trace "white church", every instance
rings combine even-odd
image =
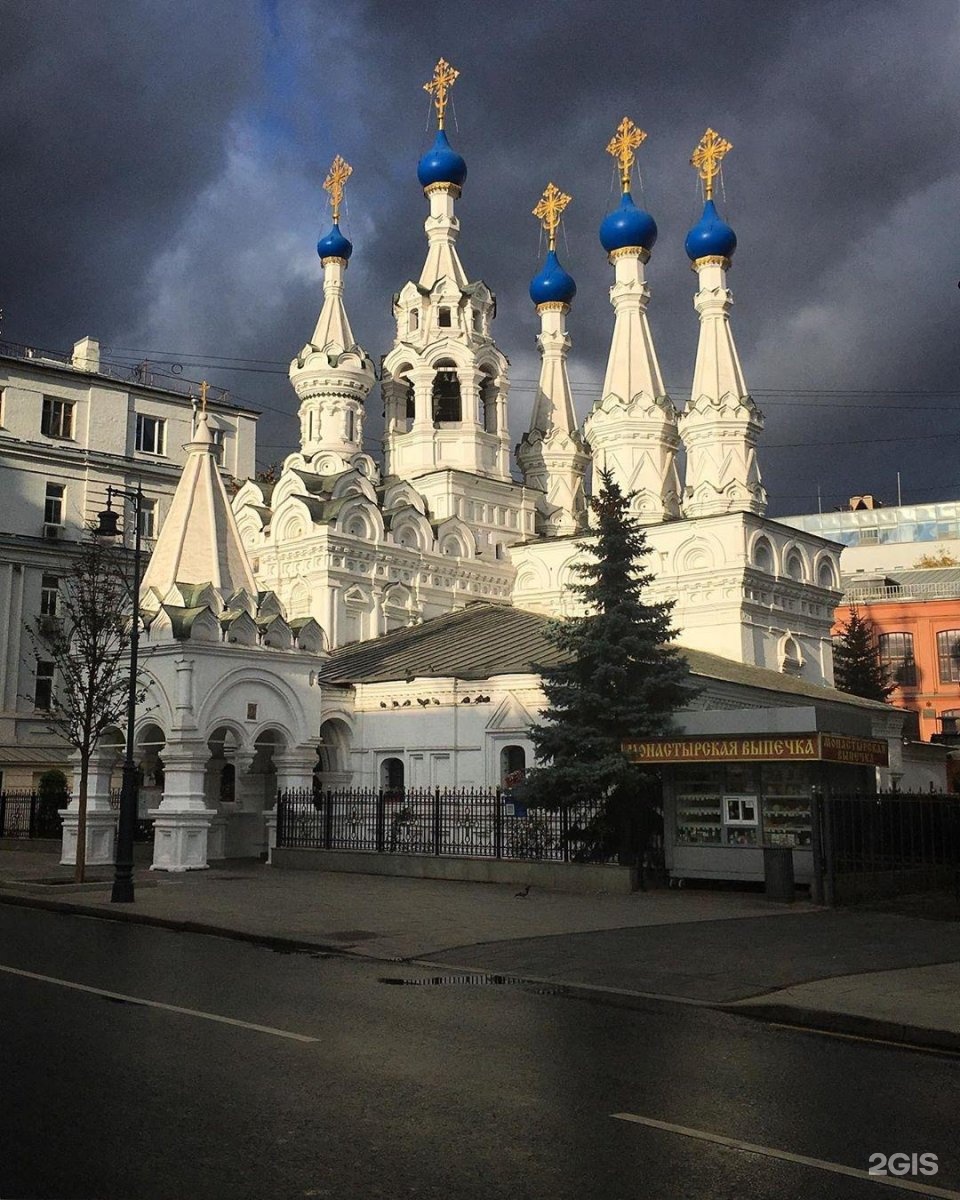
[[[610,350],[603,384],[584,423],[578,427],[567,369],[575,283],[557,259],[556,234],[568,198],[551,183],[535,210],[549,241],[546,260],[529,287],[540,323],[541,373],[529,427],[512,453],[508,431],[509,363],[494,339],[495,296],[462,265],[457,208],[468,170],[443,129],[448,92],[458,74],[441,59],[430,84],[439,123],[435,141],[416,167],[427,208],[423,267],[394,296],[395,335],[379,376],[385,414],[382,465],[362,448],[376,357],[353,336],[345,287],[353,247],[338,227],[343,188],[352,169],[338,156],[327,179],[334,224],[318,244],[324,296],[314,331],[290,364],[290,379],[299,401],[300,440],[274,484],[249,480],[228,500],[206,413],[198,417],[181,479],[143,580],[141,654],[151,693],[136,735],[145,782],[141,810],[155,816],[155,868],[180,871],[267,848],[277,788],[309,787],[317,774],[326,785],[492,787],[533,760],[528,732],[544,703],[537,668],[556,660],[542,633],[546,619],[576,611],[568,585],[588,533],[587,494],[603,469],[628,493],[651,547],[652,600],[675,600],[673,621],[699,691],[677,726],[689,733],[745,732],[790,726],[787,709],[805,710],[796,720],[890,740],[890,771],[900,771],[900,714],[833,689],[830,628],[839,592],[839,545],[767,518],[756,449],[764,420],[745,383],[733,335],[727,277],[737,240],[714,206],[713,185],[729,145],[709,129],[691,159],[704,185],[704,212],[685,240],[695,277],[699,335],[691,394],[680,410],[664,387],[647,313],[650,294],[646,273],[658,232],[653,217],[635,205],[630,190],[635,152],[646,135],[625,117],[607,148],[620,166],[623,199],[599,229],[612,274]],[[106,799],[119,754],[119,736],[99,752],[92,787],[88,859],[109,861],[114,827]],[[64,859],[75,853],[76,818],[67,813]]]

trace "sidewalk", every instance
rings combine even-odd
[[[516,886],[278,870],[261,864],[237,863],[177,876],[138,870],[134,905],[111,905],[109,871],[92,869],[96,881],[73,891],[72,869],[59,867],[52,856],[0,850],[0,901],[233,937],[311,950],[353,954],[384,961],[506,975],[637,1000],[721,1007],[753,1017],[960,1050],[960,925],[881,913],[819,909],[805,902],[785,906],[768,902],[761,893],[683,889],[619,895],[575,895],[533,890],[520,896]],[[40,883],[55,877],[63,884]]]

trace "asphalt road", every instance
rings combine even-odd
[[[698,1007],[628,1008],[505,983],[386,984],[380,979],[435,979],[429,969],[332,957],[282,954],[220,939],[21,909],[0,909],[0,1199],[5,1200],[226,1200],[301,1197],[362,1198],[602,1198],[606,1200],[874,1199],[921,1194],[960,1195],[960,1152],[955,1123],[960,1104],[960,1058],[778,1028]],[[866,1172],[871,1154],[936,1153],[939,1173],[864,1179],[839,1173],[844,1167]],[[705,1139],[718,1137],[749,1143],[753,1150]],[[905,1191],[888,1185],[905,1182],[925,1191]]]

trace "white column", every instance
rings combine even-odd
[[[204,793],[205,770],[210,750],[204,741],[182,741],[171,745],[169,741],[164,751],[164,789],[163,798],[158,808],[150,811],[148,815],[154,818],[154,859],[151,869],[175,872],[206,868],[208,864],[208,835],[211,821],[217,810],[207,808]]]
[[[315,746],[301,747],[289,751],[275,752],[273,760],[277,773],[276,779],[278,792],[297,789],[313,790],[313,770],[317,760],[317,751]],[[272,864],[272,855],[276,845],[277,810],[275,805],[264,813],[268,862]]]
[[[110,806],[110,787],[113,770],[121,756],[117,746],[95,750],[89,763],[87,786],[86,843],[85,863],[89,866],[108,865],[114,863],[117,814]],[[61,865],[75,865],[78,837],[80,769],[79,754],[75,751],[72,757],[73,780],[71,801],[62,815],[62,830]]]

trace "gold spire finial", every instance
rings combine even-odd
[[[340,210],[346,182],[354,169],[338,154],[333,161],[322,187],[329,193],[332,207],[332,213],[334,224],[338,223]]]
[[[619,162],[622,188],[625,193],[629,190],[631,170],[635,162],[635,151],[647,137],[646,132],[642,130],[629,118],[624,116],[617,128],[615,136],[611,139],[606,148],[607,152]]]
[[[720,163],[727,153],[734,147],[709,127],[701,139],[689,162],[698,170],[700,178],[704,182],[705,199],[711,199],[713,192],[713,181],[720,170]]]
[[[532,212],[541,222],[542,227],[548,236],[548,250],[554,250],[556,245],[556,232],[560,223],[561,215],[571,200],[571,196],[565,194],[558,189],[554,183],[550,182],[544,191],[540,200]]]
[[[445,113],[448,93],[459,76],[459,71],[455,69],[441,57],[437,62],[431,81],[423,85],[424,89],[432,95],[438,118],[438,129],[444,129]]]
[[[201,384],[200,407],[201,413],[206,414],[208,384],[206,380],[203,380]]]

